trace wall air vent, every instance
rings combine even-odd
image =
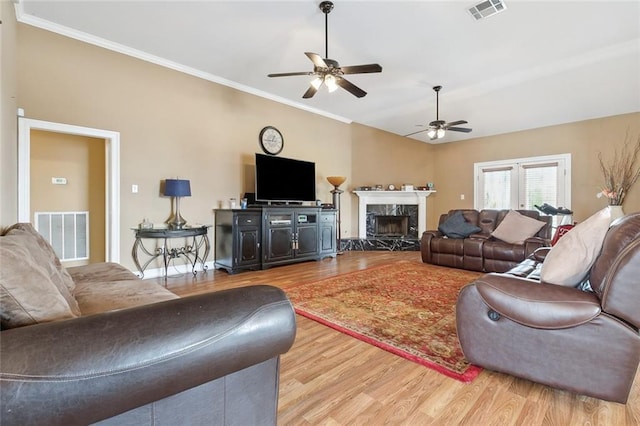
[[[499,13],[506,9],[505,3],[501,0],[486,0],[468,9],[469,13],[473,16],[476,21],[480,20]]]

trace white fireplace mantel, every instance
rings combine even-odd
[[[358,235],[360,239],[366,239],[366,222],[367,206],[372,204],[379,205],[393,204],[414,205],[418,205],[418,234],[419,238],[426,229],[427,218],[426,211],[426,198],[437,191],[433,190],[389,191],[371,190],[373,191],[359,191],[357,190],[353,192],[359,197],[358,214]]]

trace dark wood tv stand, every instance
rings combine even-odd
[[[336,244],[337,212],[333,209],[324,209],[314,206],[268,205],[239,209],[223,209],[215,210],[215,269],[224,269],[231,273],[247,270],[258,270],[288,264],[336,256],[337,250]]]

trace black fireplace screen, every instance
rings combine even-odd
[[[367,238],[401,238],[418,239],[418,205],[393,205],[367,205]]]
[[[379,237],[398,237],[407,236],[409,233],[409,215],[403,215],[391,216],[387,215],[379,215],[375,217],[375,232],[374,236]]]

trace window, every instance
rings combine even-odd
[[[556,207],[560,206],[570,208],[571,200],[570,190],[571,186],[570,176],[571,154],[561,154],[563,155],[526,158],[480,163],[474,164],[475,184],[475,194],[474,205],[476,209],[523,209],[532,210],[545,203]]]

